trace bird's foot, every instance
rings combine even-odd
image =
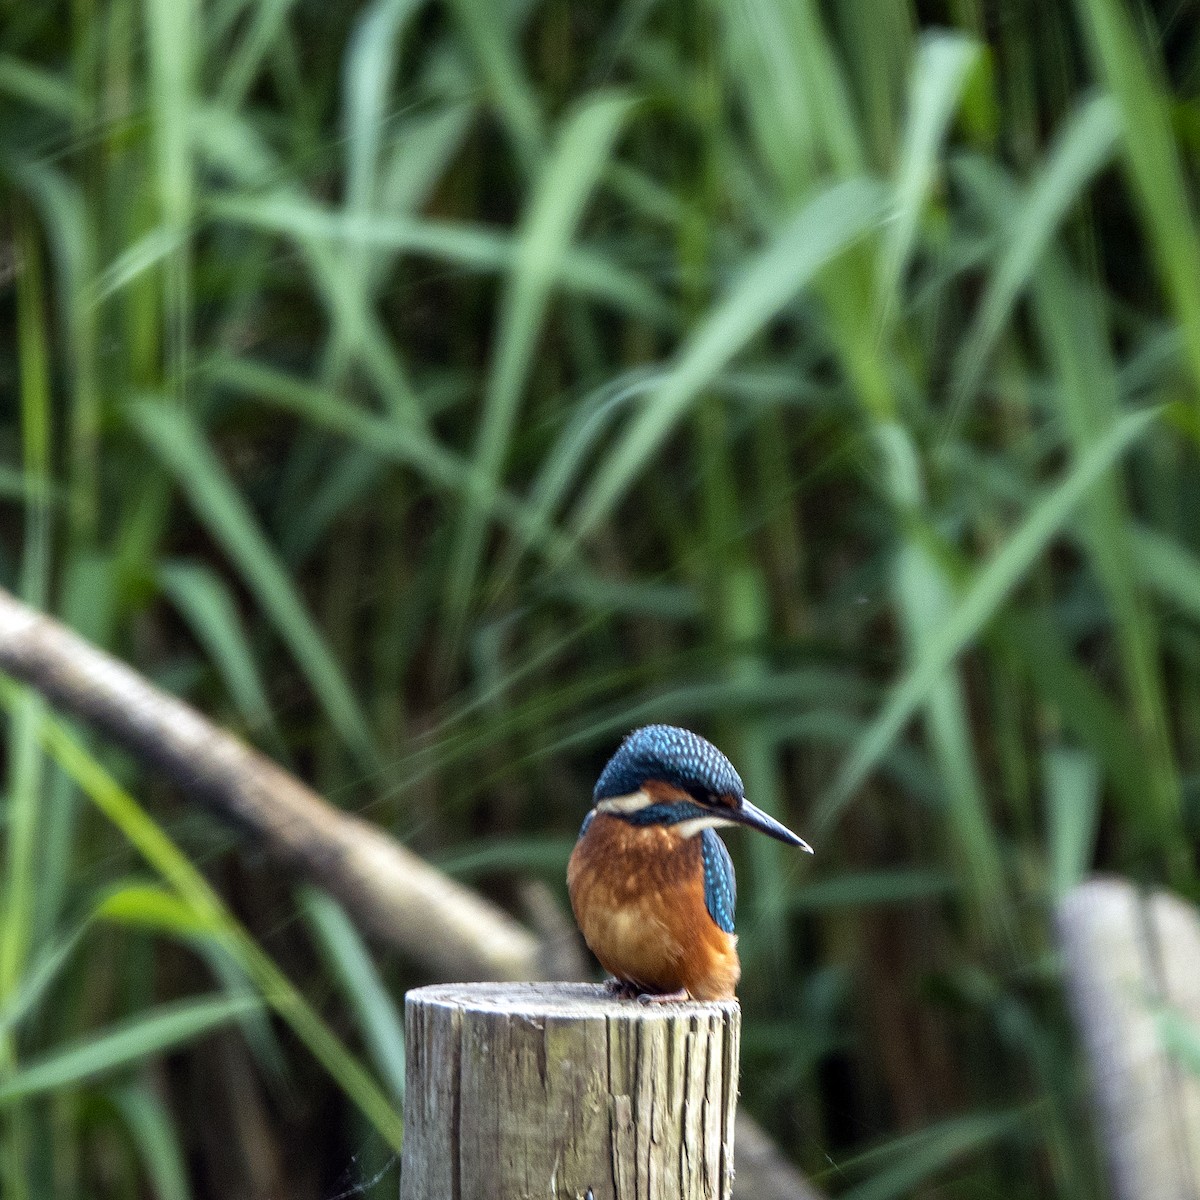
[[[666,993],[641,993],[637,995],[638,1002],[645,1005],[685,1002],[689,1000],[690,996],[686,989],[680,989],[674,992]]]
[[[610,978],[604,981],[604,986],[609,993],[616,998],[623,999],[633,999],[639,996],[640,990],[635,984],[614,978]]]

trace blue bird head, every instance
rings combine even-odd
[[[743,781],[726,756],[707,740],[685,729],[656,723],[629,733],[598,778],[593,797],[595,807],[639,825],[694,822],[693,829],[736,824],[745,825],[812,853],[806,842],[746,799]]]

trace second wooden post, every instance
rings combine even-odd
[[[407,1079],[400,1200],[589,1200],[729,1200],[732,1192],[734,1115],[737,1095],[740,1013],[736,1002],[649,1004],[611,998],[600,986],[554,984],[475,984],[426,987],[409,993],[406,1003]]]

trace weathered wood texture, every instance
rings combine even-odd
[[[598,985],[480,985],[429,986],[409,993],[406,1001],[407,1082],[400,1200],[652,1200],[728,1200],[732,1193],[734,1117],[737,1093],[740,1011],[736,1002],[655,1004],[613,999]]]
[[[1170,1012],[1195,1026],[1200,1026],[1200,926],[1194,906],[1164,892],[1142,892],[1124,880],[1092,880],[1073,890],[1058,906],[1057,925],[1064,958],[1069,999],[1090,1066],[1103,1148],[1107,1156],[1112,1194],[1120,1200],[1193,1200],[1200,1195],[1200,1079],[1163,1048],[1159,1014]]]

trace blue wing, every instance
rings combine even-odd
[[[586,833],[595,815],[595,810],[593,809],[586,815],[579,831],[579,838],[582,838]]]
[[[702,831],[702,855],[704,872],[705,904],[713,920],[724,931],[731,934],[734,930],[734,920],[736,905],[736,880],[732,860],[725,845],[713,828],[707,828]]]

